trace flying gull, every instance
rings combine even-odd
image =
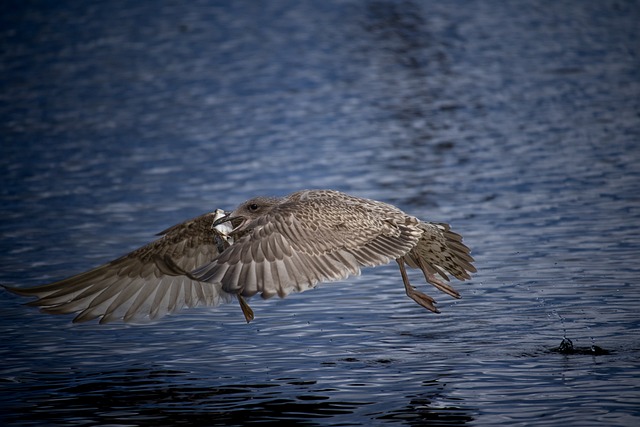
[[[469,274],[476,271],[469,249],[462,241],[462,237],[443,223],[424,222],[387,203],[357,197],[331,190],[302,190],[281,198],[257,197],[244,202],[229,214],[219,209],[174,226],[162,232],[159,239],[115,260],[86,272],[50,284],[28,288],[4,287],[15,293],[39,298],[29,303],[49,313],[78,313],[73,322],[81,322],[99,318],[100,324],[116,320],[132,321],[157,318],[185,307],[211,306],[237,299],[247,322],[252,321],[255,315],[245,299],[259,293],[264,298],[279,297],[313,288],[320,282],[341,280],[360,273],[360,268],[387,264],[394,259],[398,264],[407,295],[426,309],[439,313],[433,298],[415,289],[409,282],[406,266],[421,269],[428,283],[456,299],[461,295],[447,283],[449,274],[460,280],[471,279]]]

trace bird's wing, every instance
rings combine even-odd
[[[364,221],[362,213],[355,212],[352,206],[346,212],[339,207],[325,206],[320,211],[299,209],[291,211],[282,210],[265,215],[254,222],[251,231],[241,237],[229,248],[210,263],[191,273],[200,280],[215,283],[221,283],[225,291],[249,297],[259,292],[265,298],[278,294],[281,298],[293,291],[299,292],[312,288],[319,282],[339,280],[360,273],[360,267],[381,265],[406,254],[417,242],[422,232],[418,227],[418,220],[400,213],[385,218],[372,213],[369,219]],[[321,212],[322,218],[304,216],[310,212]]]
[[[416,246],[403,258],[410,267],[423,269],[428,281],[441,290],[455,297],[459,297],[458,293],[448,285],[435,278],[436,273],[448,282],[447,272],[460,280],[471,279],[469,274],[478,271],[471,263],[475,261],[470,254],[470,249],[462,241],[462,236],[452,231],[448,224],[442,223],[421,222],[419,227],[424,231]]]
[[[223,291],[221,284],[205,283],[195,280],[188,272],[200,265],[208,263],[219,254],[217,237],[212,227],[216,214],[212,212],[172,227],[164,231],[161,238],[115,260],[86,272],[50,284],[28,288],[6,287],[10,291],[22,295],[39,297],[30,304],[50,313],[79,313],[73,322],[80,322],[100,318],[100,323],[121,319],[125,321],[153,319],[186,306],[214,305],[231,300],[233,296]]]

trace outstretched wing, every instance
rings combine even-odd
[[[249,297],[259,292],[265,299],[277,294],[282,298],[293,291],[299,292],[312,288],[319,282],[339,280],[360,273],[360,267],[381,265],[404,255],[417,243],[422,231],[418,227],[418,220],[399,211],[390,212],[387,216],[368,211],[366,206],[323,205],[321,210],[298,201],[294,206],[284,206],[255,220],[249,231],[209,264],[193,271],[192,275],[200,280],[215,283],[221,283],[224,291]]]
[[[100,324],[120,319],[126,321],[148,319],[154,319],[187,306],[214,305],[231,300],[233,296],[224,291],[220,284],[206,283],[194,279],[188,272],[201,265],[208,263],[220,253],[220,237],[212,227],[214,220],[223,215],[222,210],[203,215],[165,230],[161,238],[122,257],[86,272],[46,285],[29,288],[6,287],[10,291],[22,295],[39,297],[30,304],[50,313],[78,313],[73,322],[80,322],[100,318]]]

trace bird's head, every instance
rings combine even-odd
[[[225,222],[231,222],[233,229],[231,233],[237,234],[247,230],[249,224],[250,224],[255,220],[271,211],[281,200],[277,198],[261,197],[255,197],[243,203],[230,213],[216,220],[213,224],[214,227]]]

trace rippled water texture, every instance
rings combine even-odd
[[[227,209],[256,194],[283,195],[301,188],[332,188],[389,202],[423,219],[450,222],[472,248],[479,271],[470,282],[455,285],[464,297],[456,302],[434,291],[443,314],[430,314],[405,296],[396,266],[364,270],[364,275],[281,300],[252,300],[257,319],[247,326],[237,305],[187,311],[148,325],[73,325],[69,316],[46,316],[9,293],[0,291],[0,425],[244,425],[285,421],[300,425],[331,425],[634,426],[640,424],[640,307],[638,256],[640,252],[640,6],[637,1],[397,1],[280,1],[237,1],[3,2],[0,8],[0,138],[0,283],[30,286],[66,277],[105,262],[153,239],[156,231],[214,208]],[[565,337],[573,343],[573,351],[558,350]]]

